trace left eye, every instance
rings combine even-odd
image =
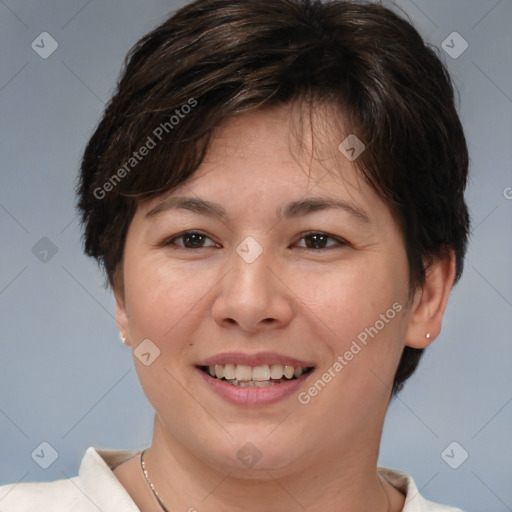
[[[189,231],[176,236],[168,240],[164,245],[176,245],[188,249],[194,249],[206,247],[218,247],[219,245],[214,242],[206,235],[202,233],[198,232]],[[209,245],[205,245],[205,240],[210,240],[212,243]],[[179,239],[183,243],[176,243]]]
[[[305,245],[301,246],[304,248],[311,249],[318,249],[320,250],[329,248],[336,245],[345,245],[346,243],[339,239],[321,232],[312,232],[302,235],[301,240],[305,240]],[[326,245],[328,240],[332,240],[335,242],[329,245]]]

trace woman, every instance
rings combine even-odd
[[[122,340],[132,349],[141,386],[156,412],[152,445],[140,453],[87,449],[77,478],[47,483],[23,483],[6,490],[2,512],[33,510],[172,511],[348,510],[359,511],[439,511],[456,509],[425,501],[409,475],[377,466],[380,439],[389,399],[415,370],[423,350],[438,336],[450,291],[461,275],[469,222],[464,196],[468,164],[466,141],[454,105],[452,85],[444,66],[411,25],[381,5],[298,0],[200,0],[183,8],[133,47],[116,92],[84,153],[79,189],[86,252],[102,263],[116,298],[116,318]]]

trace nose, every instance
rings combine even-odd
[[[230,271],[224,277],[219,285],[218,293],[214,300],[212,307],[212,315],[218,325],[225,328],[237,328],[249,333],[254,333],[284,327],[290,323],[293,315],[293,295],[272,259],[264,252],[254,261],[248,262],[236,253],[233,256],[233,264]]]

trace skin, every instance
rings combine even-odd
[[[405,497],[377,474],[377,460],[381,434],[393,379],[404,346],[425,347],[437,336],[454,277],[454,254],[436,260],[428,270],[426,283],[410,297],[408,266],[403,237],[388,207],[336,147],[344,137],[321,120],[333,114],[318,108],[314,117],[314,150],[311,125],[303,130],[299,147],[290,131],[296,120],[294,107],[287,105],[241,115],[220,126],[205,159],[190,180],[168,194],[139,205],[128,231],[120,283],[116,286],[117,324],[133,349],[148,338],[160,349],[160,356],[146,367],[136,356],[133,360],[145,393],[155,410],[154,436],[145,458],[150,477],[169,510],[228,511],[381,511],[402,509]],[[205,383],[195,366],[206,358],[222,352],[276,352],[314,363],[315,370],[299,391],[306,391],[351,345],[352,341],[397,302],[404,307],[307,405],[300,404],[296,394],[264,407],[232,405],[213,392]],[[161,509],[143,479],[138,456],[113,470],[142,511]],[[275,210],[290,202],[313,197],[327,197],[345,201],[365,213],[367,221],[343,209],[324,209],[293,218],[278,220]],[[168,196],[186,196],[218,203],[227,211],[226,219],[180,209],[146,215]],[[262,254],[252,263],[245,262],[235,249],[249,235],[262,247]],[[243,466],[236,454],[249,441],[261,452],[261,458],[251,469]],[[174,238],[185,230],[199,231],[205,237]],[[310,230],[335,238],[305,236]]]

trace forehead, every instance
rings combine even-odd
[[[299,211],[306,213],[322,209],[319,204],[297,205],[300,200],[320,198],[324,202],[341,200],[360,220],[387,219],[387,207],[366,182],[354,164],[338,149],[344,133],[342,122],[334,109],[322,104],[316,107],[291,104],[286,104],[242,114],[230,118],[216,129],[202,163],[190,178],[172,190],[140,205],[146,215],[175,209],[176,204],[167,200],[174,197],[183,206],[183,198],[193,211],[213,211],[208,205],[190,204],[197,199],[210,199],[229,214],[247,216],[249,208],[285,216],[287,212]]]
[[[260,181],[262,185],[271,181],[288,180],[297,185],[308,188],[332,186],[333,182],[344,186],[360,190],[364,181],[356,167],[338,148],[344,137],[344,129],[340,115],[335,114],[335,109],[322,105],[314,106],[291,103],[242,114],[229,119],[216,129],[202,163],[195,172],[184,184],[190,187],[209,182],[208,187],[214,186],[213,178],[219,178],[223,173],[228,180],[228,174],[245,172],[247,181]]]
[[[326,156],[329,152],[331,157],[335,156],[332,151],[340,142],[341,133],[344,129],[341,116],[335,114],[334,107],[330,109],[325,105],[320,104],[316,105],[292,102],[249,112],[233,116],[216,128],[206,155],[205,160],[221,156],[223,153],[232,156],[237,153],[241,156],[249,155],[253,157],[266,156],[261,151],[261,144],[264,143],[269,152],[285,153],[306,158]]]

